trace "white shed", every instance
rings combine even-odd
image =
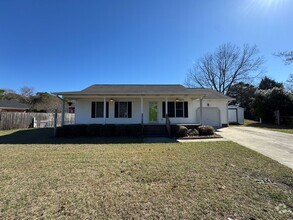
[[[244,124],[244,108],[234,105],[230,105],[232,106],[228,106],[228,119],[230,124]]]

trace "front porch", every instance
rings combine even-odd
[[[171,124],[201,124],[202,120],[202,106],[203,96],[157,96],[150,97],[144,96],[139,97],[121,96],[102,97],[98,96],[95,96],[90,98],[74,97],[76,105],[75,120],[75,124],[130,124],[153,125],[165,125],[167,122],[167,118],[169,118]],[[63,99],[64,106],[66,101],[71,100],[69,96],[65,99]],[[64,125],[64,114],[62,115],[62,125]],[[200,114],[196,114],[196,109],[199,109]],[[62,112],[64,113],[64,108]]]

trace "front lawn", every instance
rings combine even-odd
[[[106,142],[101,141],[97,144],[93,143],[95,139],[50,139],[44,135],[42,139],[34,130],[28,130],[23,137],[22,141],[16,142],[14,132],[6,132],[6,137],[0,136],[0,210],[0,219],[33,219],[40,218],[57,219],[127,219],[131,218],[168,219],[228,219],[288,219],[292,217],[293,198],[292,194],[293,184],[293,170],[266,157],[232,142],[207,142],[152,144],[132,143],[138,140],[124,139],[124,144]],[[49,130],[42,130],[45,134]]]
[[[245,119],[244,125],[246,126],[262,128],[269,129],[275,131],[286,133],[293,134],[293,126],[282,126],[271,124],[260,123],[257,121],[249,120]]]

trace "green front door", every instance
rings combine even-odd
[[[157,102],[149,102],[149,121],[152,122],[157,122],[158,110],[157,106]]]

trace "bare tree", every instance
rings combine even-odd
[[[244,82],[251,82],[251,79],[257,76],[261,73],[261,68],[264,62],[263,58],[257,55],[258,53],[256,46],[249,47],[251,46],[245,44],[242,49],[234,45],[228,43],[218,47],[214,53],[207,54],[198,60],[193,67],[189,72],[185,81],[185,85],[189,87],[195,87],[199,86],[205,88],[210,88],[219,92],[226,94],[230,89],[233,84],[241,81]]]
[[[24,86],[24,88],[23,86],[20,90],[20,93],[23,97],[25,102],[28,104],[32,104],[33,94],[34,96],[34,89],[31,87]]]
[[[293,93],[293,74],[290,74],[290,75],[287,81],[286,82],[286,86],[288,90],[292,93]]]
[[[283,52],[275,53],[275,55],[282,58],[285,64],[289,65],[289,64],[293,63],[293,51],[285,51]]]

